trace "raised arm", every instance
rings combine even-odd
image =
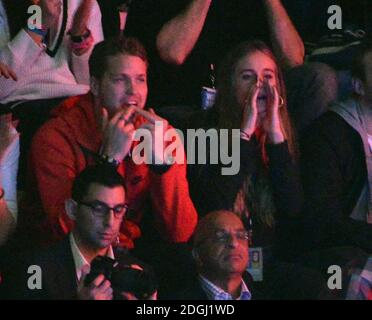
[[[187,58],[194,47],[198,39],[203,28],[206,17],[212,0],[193,0],[183,12],[166,23],[159,32],[156,45],[160,56],[165,62],[177,65],[182,65]]]
[[[304,58],[304,46],[303,42],[280,0],[263,0],[264,5],[267,13],[271,42],[275,53],[281,63],[281,67],[288,68],[303,64]]]

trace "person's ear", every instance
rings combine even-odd
[[[359,95],[360,96],[364,96],[365,94],[364,84],[362,80],[357,78],[353,78],[352,81],[352,85],[355,93]]]
[[[70,199],[65,200],[65,210],[68,217],[72,220],[76,220],[76,216],[78,208],[77,209],[78,205],[75,200],[74,200],[70,198]]]
[[[99,88],[100,86],[99,82],[101,82],[95,77],[91,76],[90,79],[90,89],[92,93],[95,97],[99,97],[99,90],[100,92]]]

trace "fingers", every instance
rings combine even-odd
[[[279,104],[280,98],[279,93],[276,86],[272,86],[266,81],[265,80],[264,85],[265,91],[267,95],[267,109],[268,113],[271,113],[273,111],[277,111],[279,108]]]
[[[109,281],[107,281],[108,283],[108,287],[104,290],[101,291],[103,296],[106,297],[103,299],[108,300],[112,300],[113,298],[113,290]]]
[[[245,107],[243,111],[243,115],[242,119],[241,128],[245,133],[251,134],[255,131],[257,120],[258,113],[257,106],[257,99],[259,91],[259,88],[255,82],[254,84],[253,84],[249,87]]]
[[[10,77],[15,81],[18,81],[17,75],[16,74],[12,69],[8,68],[8,72]]]
[[[134,294],[127,292],[121,292],[122,298],[125,300],[138,300]]]
[[[245,99],[246,105],[248,105],[252,104],[252,98],[254,94],[258,89],[258,85],[257,85],[256,81],[252,81],[249,86],[247,93],[246,100]]]
[[[150,111],[147,111],[135,106],[133,106],[133,107],[135,111],[136,112],[148,120],[152,123],[154,123],[157,121],[166,121],[166,120],[157,115],[153,109],[150,109]]]
[[[104,275],[101,274],[99,275],[92,281],[91,286],[95,287],[99,287],[100,286],[106,281]]]
[[[89,287],[90,287],[95,300],[111,300],[113,297],[113,290],[111,286],[111,282],[108,280],[101,274],[95,279]]]
[[[16,73],[11,69],[7,66],[1,63],[0,64],[0,77],[2,76],[6,78],[7,79],[11,78],[12,79],[15,81],[19,80],[18,79]]]
[[[249,89],[246,101],[245,111],[247,115],[248,116],[256,116],[258,111],[257,110],[257,99],[259,91],[259,88],[256,84],[249,88]]]
[[[252,95],[251,100],[251,106],[253,111],[257,112],[257,99],[259,92],[259,86],[255,85],[257,86],[254,86]]]
[[[124,120],[124,122],[132,122],[135,115],[135,113],[139,114],[145,118],[150,122],[154,124],[155,124],[156,121],[161,121],[167,125],[168,125],[168,121],[165,119],[157,115],[153,109],[151,108],[147,111],[140,108],[136,106],[130,106],[130,107],[120,111],[112,118],[110,122],[113,123],[117,123]]]
[[[279,94],[277,89],[274,85],[273,87],[271,87],[273,98],[273,111],[276,112],[278,111],[280,106],[279,105]]]
[[[92,297],[93,296],[94,300],[111,300],[113,297],[113,290],[111,286],[111,282],[105,278],[101,273],[88,287],[91,292]]]
[[[113,118],[110,120],[110,124],[113,125],[119,125],[124,126],[132,122],[135,115],[135,110],[133,106],[130,106],[130,107],[123,110],[121,110],[115,114]]]

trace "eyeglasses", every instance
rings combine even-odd
[[[234,237],[239,241],[247,241],[249,238],[249,232],[245,230],[240,230],[233,233],[231,233],[221,230],[215,232],[215,240],[220,243],[226,244],[230,242],[228,241],[231,241],[232,237]]]
[[[79,204],[86,206],[90,208],[92,213],[95,217],[102,218],[103,218],[109,215],[111,210],[113,211],[114,217],[118,219],[123,218],[128,209],[128,205],[126,204],[121,204],[114,206],[116,207],[112,207],[106,206],[108,205],[104,203],[99,201],[94,201],[96,202],[79,202]]]

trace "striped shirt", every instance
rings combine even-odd
[[[200,275],[199,274],[199,279],[201,286],[203,290],[206,294],[208,298],[208,300],[251,300],[251,294],[243,279],[241,281],[241,291],[240,295],[237,299],[233,299],[233,297],[227,292],[215,285],[204,277]]]

